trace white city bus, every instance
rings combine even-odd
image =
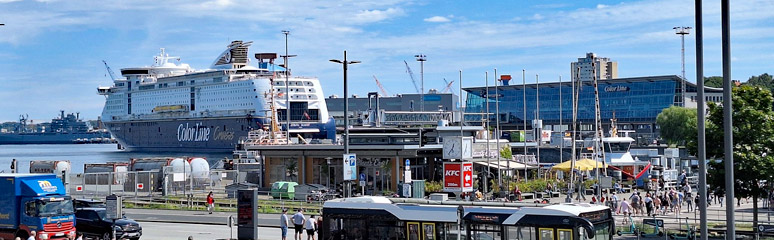
[[[381,197],[358,197],[327,201],[323,207],[323,221],[320,227],[322,239],[384,239],[407,240],[448,240],[457,239],[459,234],[461,239],[474,240],[502,240],[506,239],[545,240],[597,239],[602,240],[612,239],[614,223],[610,209],[602,205],[579,204],[538,205],[534,204],[495,203],[393,199]]]

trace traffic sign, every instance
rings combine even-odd
[[[378,171],[375,171],[375,176],[379,176],[380,175],[380,171],[376,170]]]
[[[76,191],[80,192],[83,191],[83,187],[81,186],[77,186],[76,189]]]
[[[406,168],[410,167],[410,161],[411,160],[407,159],[405,161],[405,167],[408,167]]]
[[[363,173],[362,172],[359,176],[360,181],[366,181],[366,175]]]
[[[145,187],[144,186],[142,183],[138,183],[136,187],[137,187],[138,190],[141,190]]]
[[[356,154],[344,154],[343,157],[343,179],[344,181],[357,180],[357,161]]]

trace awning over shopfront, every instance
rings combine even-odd
[[[497,159],[490,159],[488,164],[486,160],[479,160],[473,161],[474,163],[479,165],[491,167],[499,169],[508,170],[522,170],[526,168],[527,169],[535,169],[538,167],[533,165],[528,165],[511,160],[501,159],[498,165],[498,163]]]

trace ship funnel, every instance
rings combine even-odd
[[[248,52],[249,47],[253,42],[245,42],[238,40],[236,41],[232,41],[228,46],[226,50],[219,55],[213,63],[211,67],[213,69],[236,69],[244,67],[249,63]]]

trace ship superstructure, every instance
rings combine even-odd
[[[289,99],[291,124],[290,129],[291,136],[301,136],[309,138],[335,138],[335,127],[328,114],[319,80],[315,78],[293,76],[281,66],[274,64],[277,53],[256,53],[257,66],[251,66],[248,51],[252,42],[233,41],[215,60],[208,70],[195,70],[186,64],[172,62],[181,60],[177,57],[171,57],[162,49],[151,67],[121,68],[121,75],[125,78],[115,79],[112,87],[98,87],[98,94],[106,96],[106,102],[102,115],[103,122],[122,146],[128,150],[151,151],[217,151],[232,152],[239,139],[247,136],[249,130],[268,129],[274,113],[283,129],[288,130],[285,122],[288,106],[285,96],[285,79],[289,84]],[[272,103],[276,113],[271,112]]]

